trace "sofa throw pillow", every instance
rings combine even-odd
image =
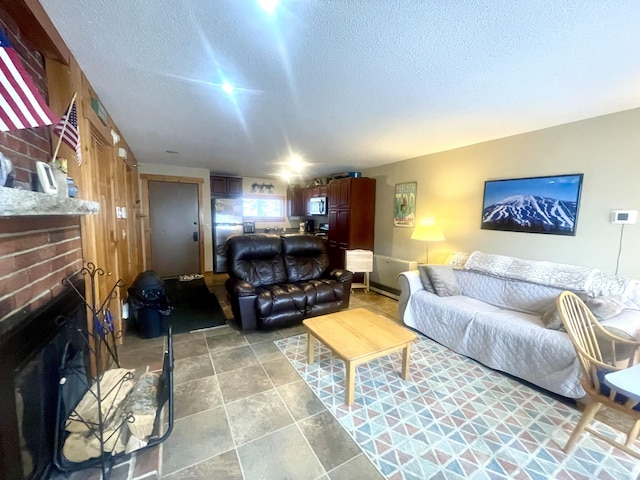
[[[429,292],[434,294],[436,293],[428,274],[426,269],[427,265],[418,265],[419,276],[421,281],[424,289]]]
[[[580,296],[588,308],[599,321],[606,320],[619,314],[624,310],[625,306],[620,296],[600,296],[596,297],[584,296]]]
[[[448,265],[426,265],[426,270],[430,280],[437,295],[442,297],[460,295],[461,291],[457,281],[452,267]]]
[[[620,296],[606,296],[592,297],[580,294],[579,296],[598,321],[606,320],[620,314],[626,308]],[[541,318],[546,328],[560,330],[564,330],[561,318],[554,300],[547,310]]]

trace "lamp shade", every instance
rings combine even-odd
[[[436,223],[435,218],[426,218],[421,220],[414,230],[410,238],[415,240],[428,241],[444,241],[445,238],[441,230]]]

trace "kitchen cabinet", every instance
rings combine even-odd
[[[210,180],[211,196],[242,196],[243,193],[242,178],[234,177],[217,176],[211,175]]]
[[[302,217],[306,215],[306,211],[305,207],[303,193],[304,195],[304,189],[298,186],[291,186],[287,189],[288,215],[290,217]]]
[[[313,195],[313,188],[306,188],[304,189],[303,190],[303,202],[304,214],[305,216],[309,216],[311,215],[310,210],[310,199]]]
[[[333,180],[328,186],[329,202],[329,229],[327,247],[331,268],[345,268],[345,250],[362,249],[373,250],[374,242],[375,210],[375,179],[367,178],[350,178],[346,178]]]
[[[290,186],[287,191],[288,207],[288,213],[289,217],[302,217],[311,215],[309,210],[310,198],[315,197],[328,197],[328,185],[323,185],[319,186],[309,187]]]

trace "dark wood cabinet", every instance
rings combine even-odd
[[[329,217],[328,251],[331,267],[336,268],[345,268],[345,250],[356,249],[362,249],[373,250],[374,242],[375,210],[375,179],[367,178],[351,178],[335,179],[328,185],[329,203]]]
[[[310,215],[311,215],[310,210],[310,198],[314,197],[313,193],[313,189],[311,188],[305,188],[302,195],[303,197],[303,204],[304,214],[305,216]]]
[[[211,196],[242,196],[243,192],[242,178],[236,177],[214,176],[210,176],[210,180]]]
[[[290,217],[301,217],[306,215],[306,211],[303,197],[304,189],[298,186],[291,186],[287,189],[288,215]]]
[[[291,217],[298,217],[311,215],[309,210],[310,198],[315,197],[328,197],[329,193],[329,189],[328,185],[320,185],[322,186],[308,187],[291,186],[287,189],[288,215]]]

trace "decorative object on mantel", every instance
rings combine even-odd
[[[38,190],[47,194],[54,195],[58,195],[58,185],[55,179],[50,165],[45,162],[37,161],[36,166],[38,185]]]
[[[263,183],[259,184],[255,181],[251,186],[251,192],[254,193],[268,193],[270,194],[274,192],[275,187],[274,185],[270,183],[270,184]]]
[[[0,187],[0,217],[19,216],[73,215],[98,214],[100,206],[98,202],[72,198],[61,197],[15,188]]]
[[[13,163],[8,159],[0,151],[0,186],[11,187],[13,186],[14,177],[13,170]]]
[[[78,189],[74,182],[72,178],[68,177],[67,178],[67,185],[68,197],[74,198],[78,195],[77,194]]]
[[[69,196],[68,191],[67,163],[67,158],[56,157],[52,164],[52,170],[54,178],[57,184],[58,190],[58,196],[65,197]]]
[[[55,126],[53,132],[60,137],[53,155],[54,160],[56,158],[62,141],[75,150],[79,167],[82,163],[81,149],[79,129],[78,128],[76,103],[77,93],[75,93],[67,110],[63,116]]]

